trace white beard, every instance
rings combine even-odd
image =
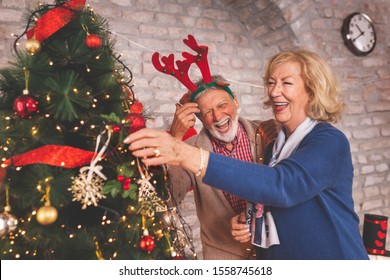
[[[225,122],[227,118],[230,119],[231,124],[231,128],[230,129],[227,133],[223,134],[219,133],[219,131],[214,127],[219,124],[218,123],[214,123],[213,126],[209,131],[210,132],[212,136],[221,141],[227,143],[229,143],[233,141],[237,133],[238,129],[238,114],[234,120],[233,120],[229,117],[227,117],[220,121],[219,123],[221,123]]]

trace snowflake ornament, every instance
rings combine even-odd
[[[111,130],[104,130],[98,135],[96,145],[95,151],[96,155],[92,160],[89,166],[85,166],[80,169],[80,174],[75,178],[73,180],[72,186],[67,189],[73,193],[73,201],[78,201],[82,203],[82,209],[86,209],[86,207],[91,205],[98,206],[98,201],[106,197],[103,193],[104,182],[108,178],[100,171],[104,168],[102,166],[97,164],[103,157],[103,155],[110,141],[111,137]],[[98,151],[100,145],[101,137],[107,132],[107,139],[102,148]]]
[[[86,207],[92,205],[97,206],[98,201],[107,197],[103,193],[104,180],[96,174],[93,174],[91,180],[87,180],[88,175],[88,171],[82,171],[78,176],[74,178],[72,185],[68,190],[72,192],[73,196],[73,201],[78,201],[82,203],[82,209],[86,209]]]

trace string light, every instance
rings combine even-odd
[[[34,127],[31,128],[31,132],[32,136],[36,136],[38,133],[38,128],[34,126]]]
[[[121,35],[116,32],[112,31],[109,31],[113,34],[119,37],[136,46],[140,48],[142,48],[154,53],[157,50],[151,49],[145,46],[135,42],[131,40],[126,37]],[[245,85],[257,88],[264,88],[264,86],[262,85],[254,84],[250,83],[240,82],[235,80],[229,79],[225,79],[228,81],[232,83],[243,85]]]
[[[119,217],[118,213],[119,220],[124,223],[123,227],[129,229],[133,227],[136,229],[141,225],[138,224],[131,223],[126,223],[127,218],[124,216]],[[37,251],[31,251],[27,250],[21,253],[15,254],[16,249],[9,251],[14,253],[15,258],[20,258],[24,255],[37,255]],[[123,77],[118,77],[118,81],[122,82],[126,81],[125,72],[120,69],[115,70],[117,74]],[[163,235],[166,230],[170,231],[174,227],[168,226],[162,229],[152,231],[158,235]],[[77,234],[75,233],[69,233],[69,228],[68,231],[63,223],[60,227],[65,231],[66,229],[68,238],[75,238]],[[162,221],[155,222],[155,217],[153,217],[148,220],[153,222],[151,225],[154,227],[163,225]],[[34,126],[31,129],[32,136],[36,136],[39,132],[38,127]],[[104,215],[102,218],[104,224],[108,225],[113,222]],[[32,215],[28,218],[28,222],[31,222],[32,218],[36,216],[37,212],[32,210]],[[25,236],[26,239],[35,240],[37,243],[39,238],[32,236]],[[54,127],[60,132],[66,129],[60,126],[59,124]],[[23,230],[16,234],[16,236],[22,236],[26,235],[26,231]],[[108,238],[108,242],[112,243],[117,241],[115,237]],[[132,213],[137,211],[134,206],[130,206],[129,208]],[[42,191],[42,185],[38,184],[36,187],[38,191]],[[170,246],[171,253],[175,255],[177,254],[174,250],[174,247]],[[75,87],[73,90],[73,94],[78,94],[79,90]],[[107,99],[111,98],[111,95],[107,93],[103,96]],[[51,102],[51,98],[48,94],[46,97],[47,102]],[[48,61],[49,65],[52,66],[55,64],[53,61]],[[80,127],[76,126],[72,129],[76,131],[80,129]],[[134,160],[130,162],[131,166],[134,166],[136,162]],[[112,255],[113,259],[117,257],[117,251]],[[86,71],[89,72],[92,70],[86,65]],[[85,124],[84,120],[80,120],[80,125],[84,125]],[[90,125],[91,130],[97,127],[94,125]],[[82,225],[78,225],[77,228],[78,230],[82,229]],[[50,117],[50,114],[45,114],[46,119]],[[94,104],[98,102],[97,99],[93,99]],[[1,147],[5,151],[9,149],[6,147]],[[17,167],[16,170],[20,171],[22,167]],[[65,166],[65,162],[61,162],[61,166]],[[157,184],[157,180],[153,180],[153,184]],[[11,117],[6,117],[6,120],[11,120]],[[95,59],[100,59],[99,54]],[[91,95],[91,92],[87,92],[87,95]],[[117,150],[122,151],[121,146]],[[11,243],[12,245],[15,243],[12,239]],[[133,244],[135,248],[139,244]],[[35,22],[39,18],[34,18]],[[53,249],[51,252],[52,253],[56,252]],[[96,104],[91,105],[95,108]],[[118,58],[122,56],[121,53]],[[30,231],[28,235],[31,235]],[[131,240],[129,243],[133,242]],[[108,125],[105,127],[108,128]]]

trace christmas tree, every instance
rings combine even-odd
[[[169,178],[164,167],[147,168],[127,150],[122,141],[128,134],[145,126],[146,111],[143,104],[134,96],[131,71],[114,51],[115,42],[110,36],[109,26],[105,19],[85,5],[85,0],[57,1],[52,5],[37,4],[36,8],[26,14],[26,28],[23,34],[17,36],[14,46],[14,59],[6,69],[0,69],[0,154],[2,163],[0,170],[1,202],[5,209],[0,213],[1,259],[156,259],[195,258],[189,230],[177,209],[170,204]]]

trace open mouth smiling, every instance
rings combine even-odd
[[[275,101],[274,106],[276,112],[280,112],[284,110],[289,104],[288,102],[276,102]]]
[[[214,126],[218,131],[222,133],[228,131],[228,130],[230,126],[230,122],[231,124],[230,118],[226,118],[226,119],[214,124]]]

